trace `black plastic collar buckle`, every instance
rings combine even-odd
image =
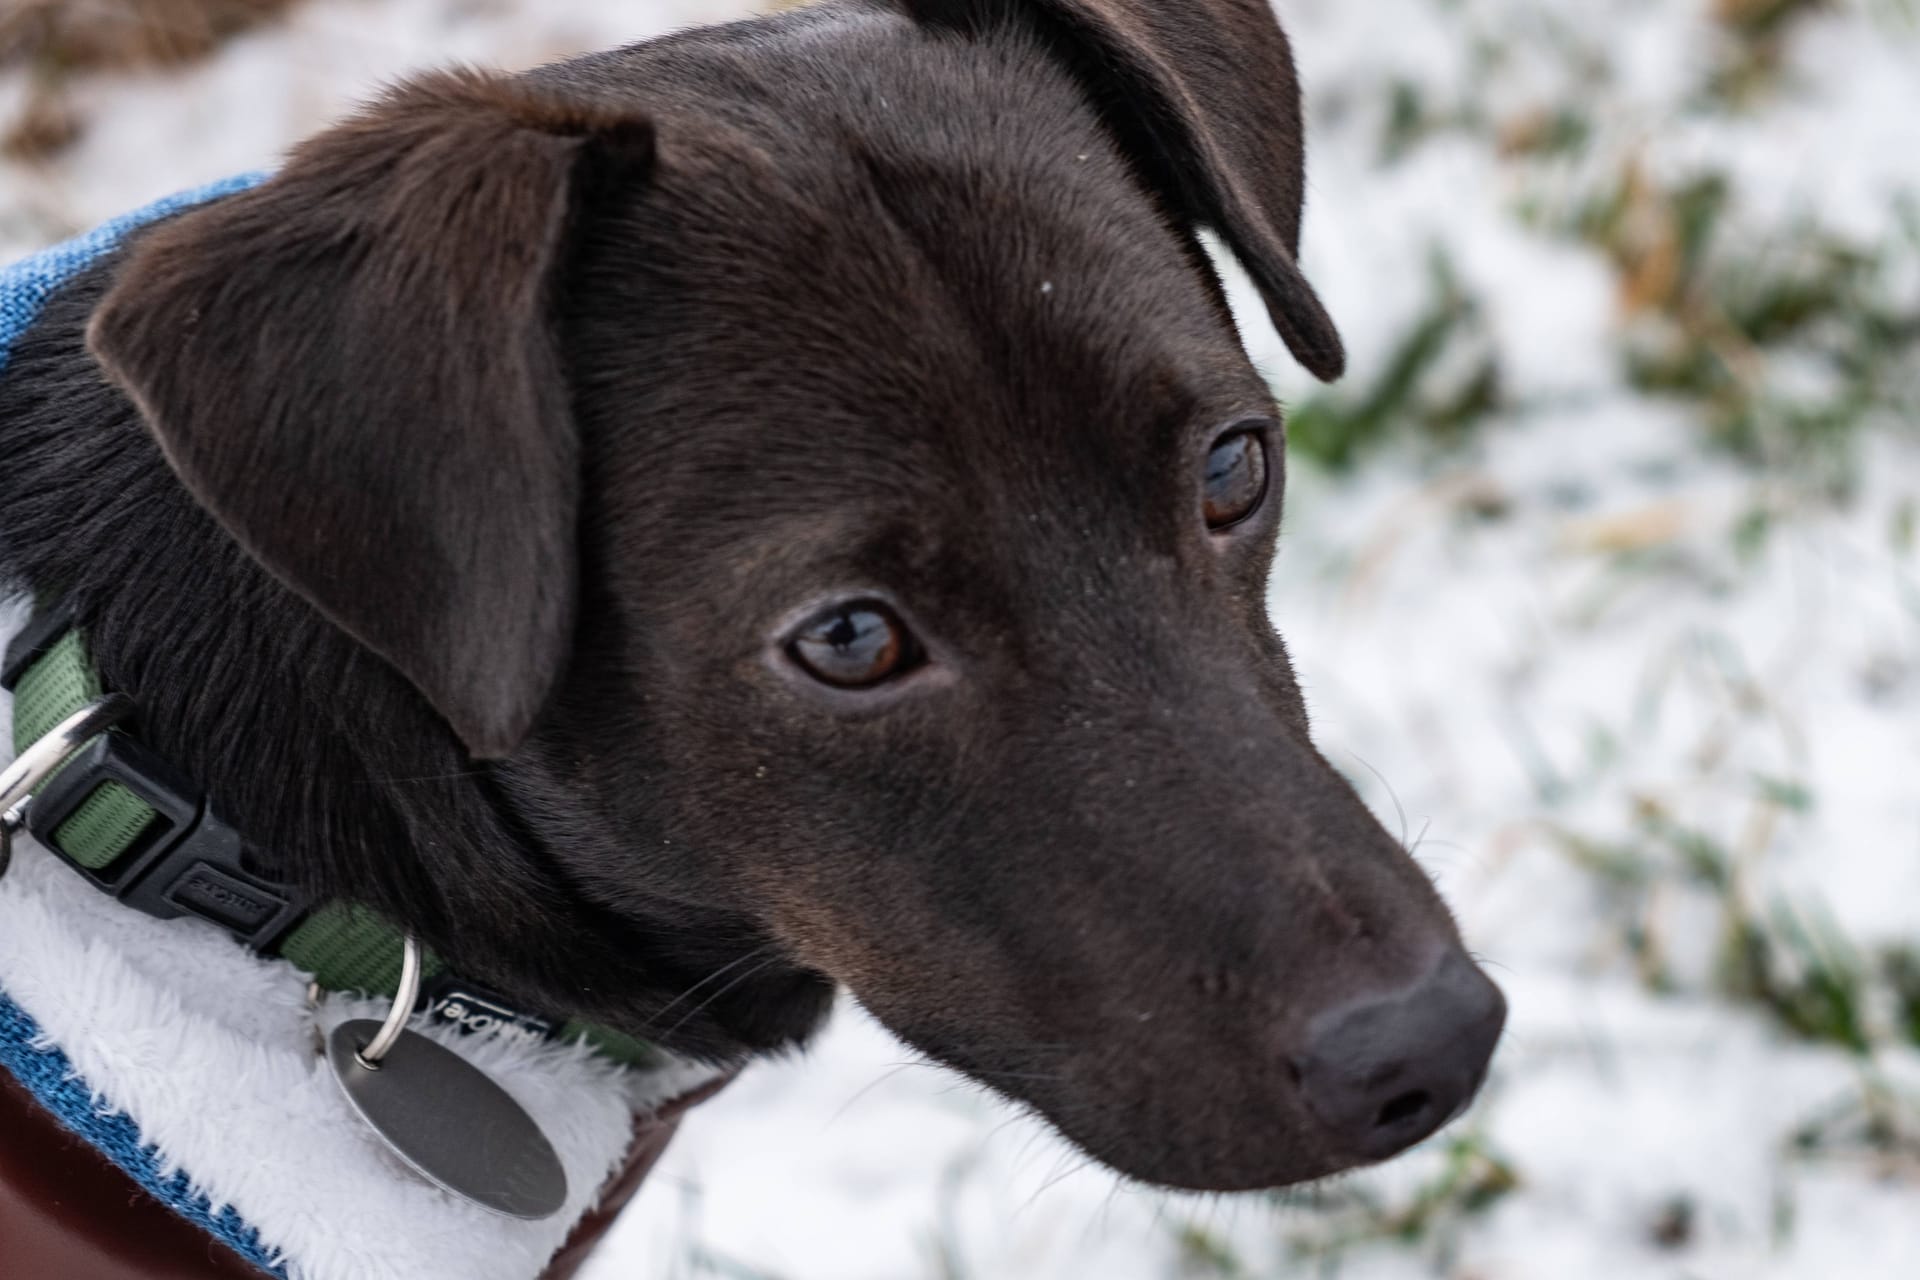
[[[28,809],[27,827],[36,840],[117,900],[162,920],[190,916],[222,926],[255,950],[266,950],[306,914],[307,904],[297,891],[264,879],[245,869],[245,844],[239,833],[212,813],[202,796],[165,761],[119,733],[106,733],[95,739],[35,795]],[[88,868],[59,846],[56,832],[100,786],[108,782],[118,783],[152,808],[156,815],[132,846],[103,868]]]

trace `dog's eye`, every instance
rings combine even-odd
[[[1266,449],[1259,435],[1249,430],[1237,430],[1223,437],[1213,446],[1205,465],[1204,515],[1210,529],[1221,530],[1247,519],[1259,506],[1265,495],[1268,483]]]
[[[875,685],[912,667],[917,655],[911,635],[893,612],[875,601],[832,606],[804,624],[787,646],[791,657],[807,672],[827,684],[845,688],[859,688]]]

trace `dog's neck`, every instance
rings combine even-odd
[[[547,803],[525,803],[535,772],[477,765],[412,687],[260,568],[185,492],[127,399],[103,379],[84,349],[85,326],[116,259],[97,263],[48,304],[35,326],[15,344],[0,382],[8,476],[0,513],[0,578],[18,592],[58,596],[82,626],[103,686],[136,699],[138,737],[206,790],[227,820],[246,834],[272,873],[320,901],[358,901],[417,935],[460,973],[539,1006],[640,1033],[649,1013],[720,965],[767,943],[748,924],[663,903],[658,920],[625,900],[618,915],[577,893],[544,847],[543,821],[566,823]],[[673,1048],[708,1057],[734,1057],[746,1046],[710,1019],[688,1018],[676,1027]],[[808,1023],[824,1005],[818,982],[800,983]],[[790,971],[770,977],[774,990],[795,980]]]

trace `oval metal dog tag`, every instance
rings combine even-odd
[[[372,1067],[360,1055],[382,1032],[381,1022],[352,1019],[337,1026],[328,1038],[328,1060],[350,1103],[401,1159],[429,1182],[496,1213],[519,1219],[542,1219],[559,1211],[568,1195],[565,1172],[551,1143],[526,1111],[496,1083],[456,1053],[417,1033],[402,1030]]]

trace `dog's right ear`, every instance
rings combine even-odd
[[[561,669],[572,637],[579,475],[569,398],[551,331],[551,292],[584,191],[651,164],[653,137],[647,121],[562,103],[508,78],[464,71],[422,78],[298,149],[275,178],[152,230],[130,252],[88,333],[93,354],[132,397],[188,490],[271,572],[411,680],[477,758],[505,756],[527,732]]]

